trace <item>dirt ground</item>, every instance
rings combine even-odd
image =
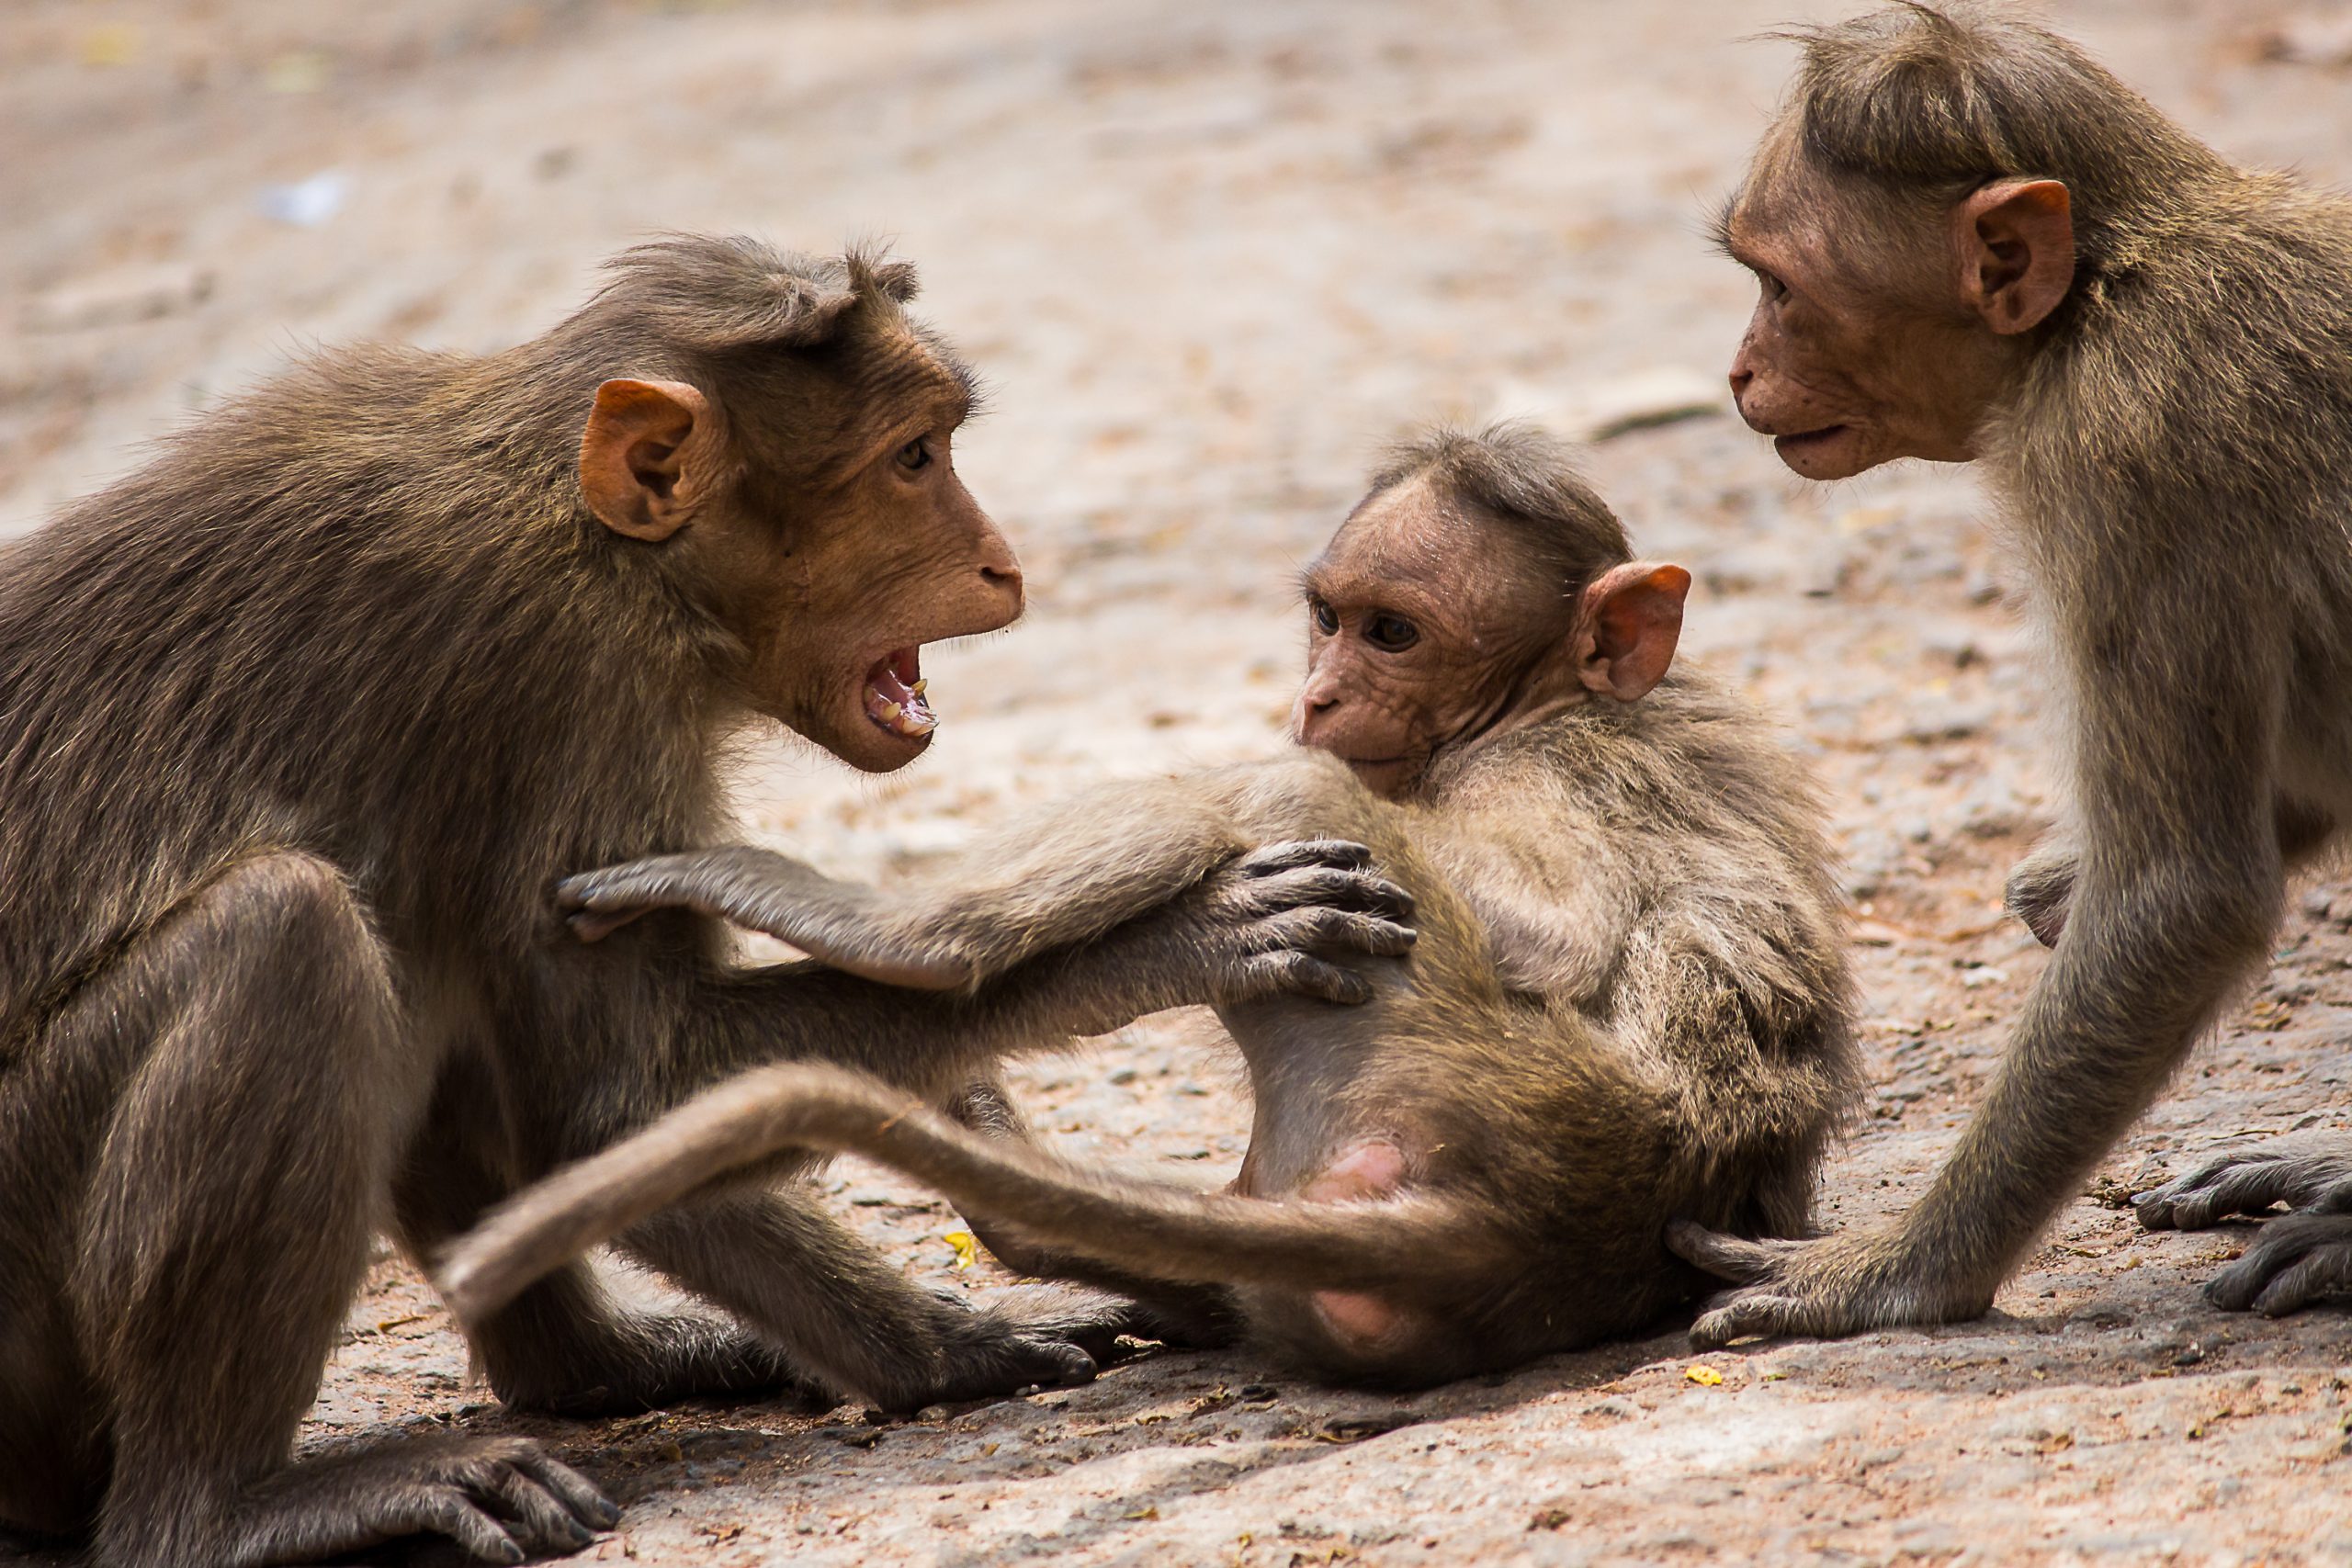
[[[600,254],[659,228],[744,230],[815,250],[883,235],[923,266],[927,305],[990,376],[996,410],[959,445],[959,464],[1022,548],[1035,593],[1024,626],[927,661],[946,726],[919,766],[878,784],[783,748],[759,758],[742,795],[751,829],[844,873],[883,877],[960,840],[1014,800],[1271,749],[1299,660],[1290,575],[1339,516],[1376,445],[1417,420],[1523,412],[1573,429],[1719,375],[1751,289],[1701,238],[1791,60],[1754,28],[1844,5],[1174,0],[617,5],[594,0],[9,0],[0,39],[0,528],[17,529],[136,460],[137,443],[312,341],[387,335],[465,349],[528,335],[582,297]],[[1091,1387],[870,1425],[857,1409],[691,1408],[603,1425],[506,1418],[426,1288],[388,1258],[355,1313],[304,1440],[320,1446],[417,1427],[531,1431],[615,1491],[628,1517],[590,1555],[652,1563],[1541,1564],[1621,1562],[2352,1562],[2352,1357],[2337,1311],[2274,1323],[2211,1311],[2195,1289],[2248,1233],[2151,1235],[2086,1195],[1981,1323],[1695,1358],[1671,1323],[1651,1337],[1406,1399],[1322,1392],[1240,1356],[1162,1355],[1115,1369]],[[1871,1093],[1826,1184],[1831,1224],[1867,1224],[1911,1200],[1980,1091],[2040,957],[1995,904],[2003,871],[2050,817],[2041,699],[1977,491],[1963,470],[1914,467],[1829,489],[1800,487],[1717,401],[1713,413],[1599,442],[1589,466],[1645,547],[1699,573],[1687,642],[1776,710],[1829,788],[1856,905]],[[2311,0],[2086,0],[2053,13],[2131,79],[2233,155],[2341,183],[2352,170],[2352,18]],[[2229,1139],[2352,1119],[2352,878],[2298,888],[2270,975],[2102,1170],[2099,1190],[2126,1189]],[[1210,1024],[1181,1016],[1020,1071],[1015,1084],[1059,1146],[1215,1174],[1237,1163],[1248,1119]],[[956,1271],[946,1208],[888,1172],[843,1165],[824,1181],[856,1224],[922,1279],[983,1292],[1006,1283],[989,1266]]]

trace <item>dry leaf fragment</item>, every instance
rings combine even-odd
[[[1694,1364],[1687,1369],[1684,1375],[1687,1381],[1703,1386],[1713,1387],[1724,1383],[1724,1375],[1719,1370],[1702,1364]]]

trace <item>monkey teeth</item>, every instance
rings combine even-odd
[[[928,682],[917,676],[919,649],[912,648],[897,650],[877,662],[868,673],[864,700],[866,714],[879,728],[906,739],[921,739],[934,731],[938,722],[925,697]]]

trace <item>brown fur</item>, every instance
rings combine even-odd
[[[1746,1334],[1830,1333],[1974,1315],[2265,955],[2289,863],[2331,843],[2352,804],[2352,562],[2343,535],[2352,488],[2352,202],[2226,163],[2057,35],[1989,9],[1908,5],[1800,35],[1806,55],[1789,105],[1727,216],[1725,240],[1767,278],[1733,381],[1753,424],[1782,438],[1852,420],[1856,442],[1800,441],[1791,466],[1826,478],[1902,455],[1981,458],[2000,501],[2059,676],[2073,801],[2067,825],[2011,879],[2011,904],[2055,950],[1984,1103],[1921,1202],[1891,1231],[1781,1248],[1678,1236],[1690,1257],[1748,1286],[1698,1325],[1702,1343]],[[2352,1278],[2352,1222],[2333,1218],[2267,1236],[2213,1286],[2222,1304],[2288,1310]],[[2150,1224],[2200,1224],[2241,1207],[2324,1200],[2342,1163],[2302,1157],[2222,1162],[2150,1197],[2140,1211]],[[1872,270],[1836,253],[1841,203],[1890,214],[1924,263]],[[1892,374],[1854,345],[1882,344],[1914,367]]]
[[[714,922],[671,914],[589,952],[552,917],[548,887],[568,868],[707,842],[725,822],[720,759],[745,725],[777,719],[865,767],[897,766],[921,744],[867,719],[856,686],[876,651],[1001,626],[1019,610],[1018,570],[945,460],[969,378],[902,306],[913,284],[903,265],[781,255],[748,242],[677,239],[628,253],[592,304],[537,340],[481,358],[374,347],[321,355],[189,427],[144,468],[8,548],[0,570],[0,1522],[94,1537],[103,1568],[310,1561],[415,1530],[439,1530],[489,1558],[576,1547],[615,1514],[589,1485],[518,1440],[394,1445],[290,1467],[288,1451],[379,1224],[422,1254],[514,1188],[598,1148],[704,1086],[775,1059],[842,1060],[936,1096],[996,1058],[999,1027],[1046,1031],[1057,991],[1039,986],[1020,1016],[805,965],[737,969]],[[623,1239],[630,1252],[740,1320],[624,1315],[580,1267],[560,1269],[474,1330],[474,1347],[503,1397],[546,1409],[638,1408],[691,1394],[818,1386],[900,1407],[1088,1375],[1096,1308],[1035,1301],[978,1314],[914,1289],[800,1196],[770,1190],[658,1217]],[[582,481],[616,378],[642,377],[700,410],[692,441],[615,446],[616,474],[674,536],[649,544],[593,510]],[[1191,974],[1248,924],[1207,920],[1166,964]]]
[[[1251,1148],[1231,1194],[1202,1195],[1087,1169],[961,1129],[877,1086],[839,1074],[789,1068],[726,1085],[639,1137],[514,1201],[446,1258],[440,1277],[460,1312],[492,1311],[516,1287],[594,1241],[787,1145],[854,1150],[901,1165],[1011,1234],[1012,1256],[1114,1280],[1231,1285],[1241,1320],[1268,1347],[1333,1379],[1413,1385],[1497,1367],[1636,1327],[1690,1292],[1695,1278],[1663,1249],[1664,1223],[1684,1213],[1749,1235],[1803,1234],[1818,1155],[1854,1089],[1839,906],[1810,786],[1766,728],[1705,676],[1676,674],[1639,701],[1564,699],[1535,666],[1581,668],[1578,607],[1624,564],[1623,533],[1550,446],[1511,434],[1436,438],[1387,475],[1367,505],[1410,484],[1419,499],[1367,533],[1361,507],[1309,577],[1310,586],[1359,580],[1375,536],[1386,561],[1439,539],[1500,575],[1535,571],[1558,624],[1498,678],[1509,694],[1438,746],[1391,802],[1318,750],[1178,780],[1113,786],[1006,831],[928,887],[897,899],[826,883],[796,863],[745,851],[625,866],[575,879],[568,893],[594,912],[684,901],[800,941],[937,947],[965,966],[981,998],[1028,970],[1074,964],[1117,977],[1123,943],[1189,916],[1153,913],[1165,893],[1223,861],[1228,876],[1299,874],[1297,848],[1232,860],[1239,847],[1272,840],[1352,840],[1410,895],[1418,935],[1408,964],[1365,965],[1371,1004],[1344,1010],[1299,998],[1211,997],[1249,1064],[1257,1112]],[[1402,1180],[1350,1201],[1309,1201],[1367,1141],[1401,1159]],[[1140,918],[1083,946],[1056,948],[1072,911],[1124,908]],[[1415,604],[1429,625],[1413,648],[1456,673],[1441,593]],[[1460,493],[1450,478],[1467,462],[1518,469],[1514,485]],[[1369,911],[1306,910],[1330,935],[1399,906],[1388,898]],[[1198,997],[1130,989],[1115,1015]]]

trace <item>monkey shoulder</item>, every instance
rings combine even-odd
[[[1748,700],[1706,671],[1677,670],[1642,702],[1587,704],[1503,738],[1438,779],[1435,798],[1456,814],[1453,836],[1512,864],[1519,898],[1546,887],[1559,908],[1619,928],[1623,938],[1654,953],[1681,953],[1723,973],[1737,990],[1788,982],[1815,995],[1843,994],[1845,916],[1818,788],[1779,729]]]
[[[1561,806],[1615,830],[1654,826],[1680,833],[1717,831],[1733,820],[1760,818],[1777,830],[1821,814],[1817,789],[1782,733],[1758,706],[1710,672],[1678,665],[1645,698],[1630,703],[1597,699],[1514,731],[1432,775],[1430,794],[1459,805],[1489,796],[1509,798],[1537,787],[1572,797]]]

